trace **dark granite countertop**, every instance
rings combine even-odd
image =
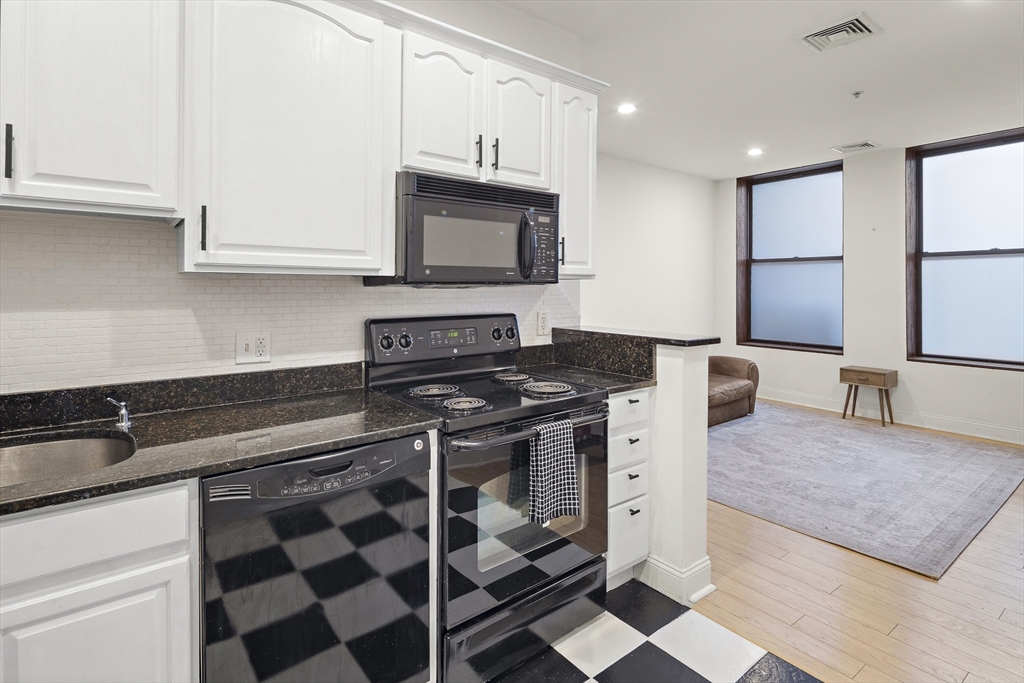
[[[656,386],[656,380],[613,373],[573,366],[558,364],[544,364],[533,366],[525,366],[527,371],[564,381],[585,384],[606,389],[611,394],[624,392]]]
[[[648,330],[635,330],[620,328],[584,325],[572,328],[557,327],[553,329],[553,333],[561,332],[571,337],[574,333],[582,333],[596,335],[626,336],[643,340],[648,343],[688,347],[717,344],[721,343],[720,337],[707,335],[700,335]]]
[[[138,451],[127,460],[96,471],[0,487],[0,515],[196,477],[244,469],[275,462],[398,437],[440,427],[440,421],[407,405],[360,388],[280,399],[134,416],[130,432],[137,441]],[[99,433],[113,427],[113,420],[3,435],[2,441],[23,440],[43,432],[50,433],[89,430]]]

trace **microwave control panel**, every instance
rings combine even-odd
[[[408,362],[491,354],[520,350],[520,341],[517,319],[514,314],[476,315],[478,316],[368,320],[366,346],[370,363],[374,365],[386,365]]]
[[[530,279],[530,283],[558,282],[559,250],[557,215],[547,215],[538,213],[533,217],[537,238],[537,251],[533,271]]]

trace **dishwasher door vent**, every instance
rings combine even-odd
[[[211,486],[209,489],[209,501],[240,499],[251,499],[251,485],[247,484],[241,484],[237,485],[229,485]]]

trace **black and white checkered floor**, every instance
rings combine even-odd
[[[536,657],[498,679],[498,683],[583,683],[594,680],[600,683],[821,683],[815,678],[635,579],[608,593],[608,612],[554,644]]]

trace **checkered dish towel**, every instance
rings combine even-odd
[[[537,425],[538,436],[530,439],[530,522],[544,524],[560,516],[579,516],[580,505],[572,424],[569,419]]]

